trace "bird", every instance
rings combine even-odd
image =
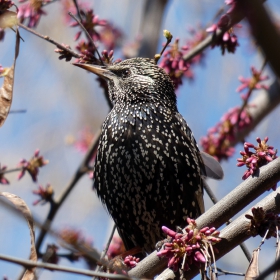
[[[153,59],[136,57],[108,65],[102,66],[78,63],[74,64],[95,74],[107,81],[109,97],[113,107],[103,123],[94,168],[94,189],[116,224],[119,234],[122,239],[127,250],[140,246],[145,253],[153,252],[157,242],[166,238],[161,229],[163,225],[170,228],[185,227],[187,217],[195,219],[204,212],[203,191],[203,185],[206,176],[218,179],[223,178],[223,171],[220,165],[213,157],[200,151],[192,132],[187,123],[178,111],[175,91],[173,83],[169,76],[163,69],[156,65]]]

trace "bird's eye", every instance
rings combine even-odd
[[[124,78],[126,78],[130,76],[131,72],[129,69],[124,69],[121,73],[121,77]]]

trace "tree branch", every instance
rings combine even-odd
[[[213,203],[214,204],[218,203],[218,200],[215,195],[212,191],[208,184],[205,181],[203,185],[204,189]],[[248,261],[249,263],[250,261],[252,257],[252,256],[249,251],[246,245],[244,244],[246,243],[241,243],[240,246],[244,254]],[[231,223],[232,221],[233,220],[229,220],[228,223]]]
[[[80,55],[72,50],[72,49],[67,48],[61,44],[52,39],[48,36],[42,35],[38,33],[32,29],[20,23],[18,23],[19,26],[24,29],[40,38],[47,41],[52,44],[59,48],[60,49],[65,51],[69,53],[74,57],[79,58],[82,56]]]
[[[185,61],[189,61],[190,60],[203,51],[208,47],[215,43],[220,37],[224,34],[225,30],[217,29],[215,33],[208,36],[201,42],[193,48],[185,55],[184,54],[183,58]],[[230,24],[229,24],[227,29],[229,29],[233,26],[239,22],[244,18],[244,14],[243,12],[236,9],[234,12],[227,16],[231,17],[230,18]]]
[[[215,254],[216,261],[222,257],[233,249],[241,243],[251,237],[248,233],[248,229],[250,225],[250,220],[245,217],[245,214],[252,214],[251,209],[238,218],[225,228],[221,231],[220,236],[222,238],[221,242],[215,245],[219,252]],[[277,190],[271,193],[261,201],[254,206],[255,208],[262,207],[265,213],[272,212],[276,214],[280,214],[280,187]],[[163,273],[156,278],[157,280],[174,279],[175,275],[173,271],[167,268]],[[188,271],[184,275],[185,279],[191,279],[199,273],[199,269],[197,267],[193,267]]]
[[[233,216],[235,215],[246,206],[280,180],[280,158],[278,158],[267,165],[260,168],[259,173],[253,177],[250,177],[242,183],[216,204],[213,206],[196,220],[198,228],[200,229],[206,226],[218,228],[229,220]],[[129,276],[140,278],[151,278],[159,273],[160,269],[165,266],[167,262],[166,259],[159,259],[156,255],[156,251],[155,251],[138,264],[138,265],[129,272]],[[232,226],[233,222],[228,226]],[[240,240],[240,243],[244,240]]]
[[[152,0],[154,1],[147,0],[145,4],[144,13],[143,11],[144,16],[142,20],[142,24],[140,30],[143,40],[142,39],[141,45],[138,56],[142,57],[146,57],[153,58],[156,53],[157,48],[160,34],[162,33],[160,31],[164,10],[168,0]]]
[[[39,263],[31,261],[13,257],[8,256],[4,255],[0,255],[0,259],[6,261],[24,266],[26,268],[38,267],[41,268],[57,271],[67,272],[69,273],[82,275],[89,276],[94,276],[103,278],[116,279],[127,279],[125,280],[132,279],[124,275],[122,275],[107,273],[96,272],[84,269],[78,269],[70,267],[61,266],[53,264],[43,263]]]
[[[245,1],[240,1],[240,5],[243,9],[243,11],[250,25],[252,33],[263,52],[274,72],[280,78],[280,61],[279,57],[280,43],[280,38],[279,33],[272,21],[271,17],[261,1],[263,0],[257,0],[253,1],[249,0],[243,0]]]

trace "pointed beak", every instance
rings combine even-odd
[[[101,78],[110,79],[114,74],[104,66],[99,66],[90,64],[74,63],[72,64],[88,71],[97,75],[101,77]]]

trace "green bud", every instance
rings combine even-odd
[[[171,33],[169,33],[171,32],[167,30],[163,30],[163,34],[165,38],[169,41],[171,41],[173,37]]]

